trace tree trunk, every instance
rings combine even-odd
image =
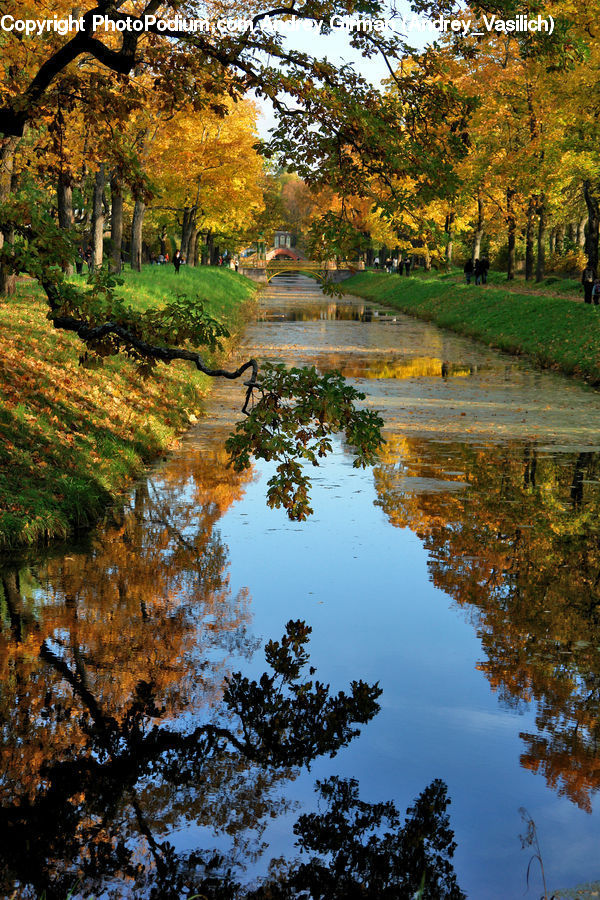
[[[74,220],[72,198],[72,185],[71,178],[67,173],[61,172],[58,179],[57,188],[57,202],[59,226],[64,230],[69,231],[73,228]],[[64,273],[69,276],[73,274],[74,268],[73,263],[66,263],[63,267]]]
[[[556,227],[553,227],[550,232],[549,241],[549,250],[550,254],[554,254],[556,246]]]
[[[192,235],[195,229],[196,215],[196,207],[185,208],[183,219],[181,243],[181,252],[187,263],[191,250],[191,241]]]
[[[597,277],[598,267],[598,248],[600,217],[600,210],[598,186],[591,183],[589,179],[584,182],[584,195],[588,211],[588,230],[586,246],[587,266],[592,269],[594,273],[594,277]]]
[[[530,281],[533,277],[534,269],[534,220],[536,204],[535,198],[532,196],[529,200],[527,212],[526,235],[525,270],[525,279]]]
[[[579,220],[576,227],[576,244],[580,249],[585,250],[586,244],[586,227],[588,220],[587,214]]]
[[[555,233],[555,251],[558,255],[562,255],[564,251],[564,225],[560,224],[556,226]]]
[[[565,236],[567,241],[572,245],[574,242],[575,226],[573,222],[568,222],[565,229]]]
[[[207,237],[207,247],[208,251],[207,253],[208,265],[214,265],[214,236],[212,232],[213,231],[209,231]]]
[[[196,216],[195,211],[193,211],[190,217],[188,237],[187,238],[187,242],[185,246],[185,253],[183,249],[181,249],[187,264],[188,261],[194,257],[195,240],[197,235]]]
[[[539,220],[538,224],[537,245],[536,282],[541,282],[545,276],[545,251],[546,229],[547,226],[545,194],[541,193],[538,209]]]
[[[13,185],[13,176],[15,152],[19,142],[19,137],[10,137],[0,142],[0,203],[5,203],[10,197]],[[0,264],[0,296],[12,296],[16,288],[16,276],[5,264]],[[9,246],[14,240],[14,234],[11,228],[5,223],[0,223],[0,251],[6,242]]]
[[[451,211],[447,217],[446,224],[446,232],[448,236],[445,253],[445,259],[448,267],[452,266],[453,252],[453,240],[454,232],[455,212]]]
[[[120,273],[122,269],[123,215],[123,210],[124,200],[121,182],[117,176],[113,175],[111,179],[111,227],[112,261],[111,268],[113,272]]]
[[[163,225],[161,230],[160,239],[160,252],[164,257],[167,252],[167,226]]]
[[[516,223],[513,202],[516,191],[511,188],[507,188],[506,193],[506,204],[508,232],[508,253],[507,280],[513,280],[515,273],[515,254],[516,232]]]
[[[198,235],[198,228],[194,225],[191,231],[188,243],[188,251],[186,259],[189,266],[194,267],[196,266],[196,259]]]
[[[472,256],[473,260],[480,259],[482,238],[484,231],[484,206],[480,191],[478,191],[477,204],[478,206],[477,221],[473,242],[473,252]]]
[[[142,234],[145,211],[146,206],[144,202],[136,199],[133,214],[131,236],[131,268],[136,271],[141,271],[142,263]]]
[[[91,256],[92,270],[101,267],[103,262],[103,240],[105,216],[104,207],[105,171],[105,164],[101,163],[99,168],[96,174],[94,187],[93,204],[91,235]]]
[[[424,245],[424,269],[427,273],[431,271],[431,257],[428,245],[426,242]]]
[[[208,258],[207,260],[208,253],[207,246],[208,236],[207,232],[201,231],[203,232],[199,232],[199,257],[197,249],[197,264],[204,266],[208,265]]]

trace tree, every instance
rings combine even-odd
[[[218,527],[219,518],[243,494],[249,475],[232,471],[223,448],[172,459],[160,472],[149,475],[123,507],[113,509],[111,523],[93,535],[89,546],[36,562],[6,567],[0,580],[0,815],[0,894],[60,900],[75,890],[85,896],[100,895],[121,883],[139,898],[178,898],[199,892],[219,900],[244,897],[243,863],[260,851],[265,820],[291,811],[282,790],[315,753],[331,753],[376,714],[380,688],[357,681],[340,693],[319,681],[308,658],[310,628],[290,621],[281,640],[266,644],[267,670],[255,679],[234,672],[260,648],[251,632],[250,599],[244,589],[235,594],[229,585],[228,554]],[[453,846],[446,815],[447,799],[439,782],[426,790],[408,827],[393,821],[393,833],[370,854],[388,865],[390,890],[402,878],[419,886],[424,871],[431,886],[446,879]],[[385,824],[393,804],[360,804],[353,801],[338,815],[343,821],[346,849],[369,855],[372,842],[367,822]],[[169,833],[188,828],[203,835],[192,850],[178,851]],[[228,850],[214,850],[208,830],[228,839]],[[353,805],[365,814],[362,828]]]
[[[67,282],[57,268],[68,269],[75,253],[66,233],[59,233],[45,210],[23,196],[12,195],[0,210],[2,234],[18,236],[17,242],[2,250],[1,263],[4,272],[27,272],[37,278],[47,295],[51,325],[76,333],[93,353],[103,356],[125,351],[146,373],[160,361],[187,360],[209,376],[235,378],[250,373],[243,410],[248,419],[235,440],[236,466],[249,465],[250,455],[272,459],[275,446],[284,454],[278,491],[270,493],[271,502],[283,505],[291,516],[302,519],[309,513],[308,482],[297,461],[303,457],[315,465],[329,447],[329,435],[340,429],[357,452],[358,464],[370,462],[381,439],[378,415],[353,408],[360,394],[344,387],[339,379],[320,379],[311,374],[277,372],[277,388],[270,372],[260,380],[256,361],[250,360],[233,372],[209,367],[197,352],[200,345],[214,350],[224,333],[221,325],[203,316],[200,307],[179,300],[158,311],[136,314],[117,297],[115,280],[100,271],[89,292]],[[328,109],[345,122],[347,115],[339,109],[339,98],[352,95],[353,110],[361,99],[375,111],[377,94],[352,72],[286,49],[281,35],[260,27],[270,12],[279,17],[290,10],[253,7],[253,31],[216,38],[176,28],[161,29],[146,18],[179,7],[152,0],[138,4],[136,20],[143,28],[126,30],[121,38],[93,31],[93,15],[104,14],[115,24],[125,19],[124,4],[101,1],[80,9],[82,26],[74,36],[63,40],[54,32],[47,34],[23,70],[15,70],[21,49],[14,40],[4,65],[5,86],[0,103],[0,131],[5,149],[33,123],[43,120],[59,94],[95,83],[96,73],[116,73],[119,85],[134,81],[143,72],[159,90],[171,79],[173,104],[195,92],[218,116],[233,111],[231,100],[237,101],[251,88],[269,96],[283,117],[291,115],[281,93],[309,106]],[[96,263],[100,260],[107,165],[105,159],[98,159],[93,220]],[[196,224],[205,170],[201,166],[195,176],[195,196],[186,199],[188,252]],[[299,432],[307,426],[315,447],[304,445],[302,436],[292,449],[289,432],[278,437],[282,420],[288,430],[295,415]],[[299,10],[302,18],[322,20],[326,12],[347,12],[346,5],[331,0],[327,8]],[[134,236],[139,247],[144,199],[135,195]],[[373,38],[356,34],[352,39],[358,46],[371,47]],[[225,128],[235,137],[235,115]],[[378,12],[377,0],[369,0],[367,11]],[[303,390],[306,378],[311,383],[311,394]],[[382,38],[381,49],[394,50]],[[277,64],[287,67],[285,78]],[[301,391],[294,404],[294,389]],[[180,345],[187,340],[194,349]]]
[[[520,735],[523,745],[521,765],[544,776],[549,786],[589,812],[592,797],[600,788],[599,730],[600,674],[595,650],[600,624],[598,513],[600,497],[596,480],[599,466],[598,454],[582,451],[553,457],[538,453],[534,444],[522,443],[480,449],[457,444],[438,449],[430,445],[425,463],[428,473],[447,472],[449,455],[459,473],[451,477],[468,482],[465,490],[414,494],[405,490],[406,475],[423,474],[420,443],[409,439],[386,445],[386,461],[374,471],[379,504],[394,525],[413,529],[430,552],[429,568],[433,582],[468,612],[481,640],[484,657],[478,664],[502,703],[512,709],[536,702],[535,730]]]
[[[145,170],[154,192],[152,205],[157,206],[153,218],[162,224],[171,222],[175,212],[181,236],[178,244],[188,265],[195,265],[199,236],[233,236],[237,244],[238,235],[251,230],[253,221],[262,206],[261,178],[263,162],[256,150],[257,137],[255,131],[256,109],[250,101],[224,101],[222,110],[217,113],[207,110],[199,112],[183,110],[170,122],[166,122],[154,141]]]
[[[436,779],[421,793],[407,813],[407,820],[402,825],[396,807],[392,802],[371,804],[359,800],[357,780],[333,777],[323,782],[317,781],[316,789],[328,808],[326,812],[302,815],[294,827],[302,851],[314,854],[308,862],[297,862],[286,874],[250,893],[248,900],[293,900],[300,897],[316,900],[406,900],[418,896],[424,900],[465,900],[466,895],[459,889],[451,862],[455,847],[446,809],[449,803],[444,782]]]

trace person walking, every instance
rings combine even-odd
[[[411,257],[407,256],[404,261],[404,265],[405,273],[406,276],[410,276],[412,261]]]
[[[175,274],[179,274],[180,267],[182,263],[182,255],[180,249],[176,249],[173,259],[173,263],[175,270]]]
[[[474,269],[473,261],[470,257],[465,263],[463,271],[465,275],[466,284],[470,284]]]
[[[590,266],[588,266],[583,270],[581,281],[584,293],[584,301],[587,305],[592,303],[592,296],[596,274]]]
[[[490,265],[488,258],[484,257],[481,261],[481,279],[482,277],[481,284],[487,284],[487,278]]]
[[[600,305],[600,279],[596,279],[593,286],[592,293],[592,299],[594,305]]]
[[[482,268],[481,261],[477,258],[474,262],[474,268],[475,284],[480,286],[482,275]]]

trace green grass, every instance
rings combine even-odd
[[[467,285],[447,276],[422,276],[410,278],[378,272],[364,272],[356,275],[344,282],[344,289],[359,296],[383,303],[504,350],[526,356],[540,366],[553,368],[600,385],[600,308],[549,294],[520,294],[517,288]]]
[[[20,284],[17,296],[0,304],[0,534],[0,547],[6,548],[64,538],[96,521],[106,506],[136,478],[151,459],[175,446],[179,434],[189,426],[190,416],[201,413],[201,402],[211,382],[183,362],[159,367],[151,378],[142,382],[134,364],[122,356],[106,360],[102,368],[90,369],[78,365],[83,346],[76,336],[53,330],[45,317],[47,309],[33,283]],[[182,271],[180,275],[148,266],[142,273],[127,273],[126,289],[132,303],[141,308],[162,302],[177,288],[208,299],[210,312],[223,318],[230,329],[239,327],[242,303],[253,295],[256,287],[248,280],[224,269]]]
[[[552,274],[547,276],[539,282],[527,281],[523,274],[517,274],[513,280],[508,283],[505,271],[489,270],[488,279],[489,284],[502,287],[510,292],[525,293],[533,292],[552,295],[577,296],[581,291],[581,284],[579,279]],[[464,278],[462,267],[452,267],[448,271],[428,272],[418,268],[412,271],[411,277],[421,280],[429,280],[433,278],[443,282],[462,282]]]
[[[207,300],[211,314],[224,318],[229,322],[235,321],[241,302],[252,294],[255,288],[250,280],[225,267],[208,267],[190,268],[183,266],[177,276],[172,265],[154,266],[146,265],[140,274],[127,269],[123,274],[125,282],[120,291],[132,304],[141,309],[145,309],[161,305],[171,294],[184,294],[189,297]]]

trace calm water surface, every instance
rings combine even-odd
[[[355,302],[325,299],[309,278],[276,277],[262,301],[260,320],[248,327],[243,354],[343,370],[385,416],[387,443],[377,468],[356,471],[341,445],[314,476],[314,517],[299,525],[265,506],[266,463],[243,477],[228,470],[222,444],[240,410],[240,386],[220,384],[211,396],[207,419],[187,436],[180,452],[152,471],[126,504],[84,543],[39,559],[6,559],[2,570],[0,825],[0,894],[14,897],[63,896],[147,896],[167,839],[178,854],[216,846],[230,862],[244,861],[248,878],[264,872],[270,857],[293,854],[292,827],[300,809],[314,808],[313,781],[334,774],[358,777],[366,801],[393,799],[404,810],[434,777],[448,784],[458,882],[471,898],[513,898],[524,894],[530,851],[521,849],[521,807],[535,820],[550,890],[600,880],[600,827],[596,795],[600,784],[600,394],[413,319]],[[169,766],[125,746],[139,747],[135,723],[150,715],[180,738],[218,709],[223,675],[238,668],[254,677],[265,669],[261,644],[280,635],[291,617],[312,625],[311,662],[336,691],[358,677],[383,686],[382,711],[337,758],[316,761],[310,773],[270,776],[233,758],[186,773],[175,748]],[[538,869],[532,866],[530,896],[542,893]]]

